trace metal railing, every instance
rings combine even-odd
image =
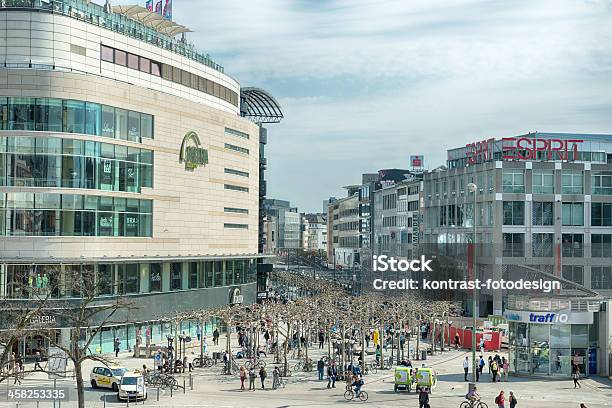
[[[204,54],[195,50],[194,45],[161,33],[137,21],[116,13],[107,13],[103,6],[84,0],[0,0],[0,9],[18,10],[27,9],[62,15],[105,28],[113,31],[154,45],[173,52],[203,64],[220,72],[224,73],[224,68],[212,60],[209,54]]]

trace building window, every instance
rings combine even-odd
[[[116,110],[120,112],[119,121],[121,126],[128,126],[128,114],[133,118],[139,118],[141,113],[133,111],[128,111],[113,107],[90,102],[53,98],[34,98],[0,97],[0,128],[11,130],[28,130],[75,133],[115,138],[116,118]],[[134,123],[130,140],[140,142],[141,137],[153,138],[153,115],[145,115],[140,124]]]
[[[248,214],[250,210],[242,208],[224,207],[224,212],[229,213],[233,213]]]
[[[248,229],[248,224],[244,224],[228,223],[224,223],[224,228],[235,229]]]
[[[225,133],[242,138],[247,139],[249,139],[249,134],[244,132],[243,132],[233,129],[225,127]]]
[[[502,181],[503,185],[503,193],[524,193],[525,189],[524,180],[524,170],[520,169],[509,169],[503,171]]]
[[[150,200],[144,200],[107,197],[60,194],[35,193],[11,193],[3,194],[0,199],[0,235],[19,236],[151,236],[152,206]]]
[[[583,176],[581,171],[563,171],[561,180],[562,194],[583,194]]]
[[[533,170],[532,177],[532,192],[535,194],[550,194],[554,193],[554,172],[551,170]]]
[[[583,242],[584,238],[583,234],[562,234],[562,253],[563,257],[583,257]]]
[[[503,225],[524,225],[524,205],[524,201],[503,201]]]
[[[104,61],[111,62],[109,63],[114,63],[114,49],[110,47],[103,45],[101,45],[101,59]]]
[[[532,224],[536,226],[548,226],[553,225],[553,207],[554,203],[550,202],[533,202],[532,213]]]
[[[503,257],[524,257],[524,234],[520,233],[503,233]]]
[[[182,290],[182,264],[178,262],[174,262],[170,264],[170,290]]]
[[[99,295],[111,295],[114,293],[115,281],[114,283],[113,264],[98,264],[97,268],[98,270],[98,281],[97,286]]]
[[[225,142],[224,146],[226,149],[238,152],[249,155],[249,149],[234,145],[226,143]]]
[[[571,281],[580,285],[584,285],[584,274],[582,266],[574,265],[564,265],[562,268],[562,276],[563,278]]]
[[[129,53],[127,59],[127,64],[128,68],[132,69],[139,70],[139,57],[136,55]]]
[[[592,257],[612,258],[612,234],[592,234],[591,239]]]
[[[612,226],[612,203],[591,203],[591,226]]]
[[[139,276],[139,264],[117,264],[118,273],[119,289],[119,294],[131,294],[139,292],[139,285],[140,281]]]
[[[229,190],[243,192],[249,192],[249,188],[247,187],[238,186],[229,184],[224,184],[224,189]]]
[[[601,289],[608,290],[612,289],[612,266],[593,266],[591,269],[591,289]]]
[[[124,51],[115,49],[114,56],[114,63],[118,65],[125,66],[127,65],[127,53]]]
[[[226,174],[230,174],[248,178],[249,177],[249,173],[247,172],[229,168],[225,168],[224,171]]]
[[[532,257],[553,257],[553,246],[554,234],[542,233],[532,234]]]
[[[189,289],[193,289],[198,288],[198,262],[190,262],[188,263],[189,275]]]
[[[149,265],[149,292],[161,292],[162,288],[162,264],[158,263],[153,263]]]
[[[612,172],[607,172],[599,171],[597,172],[592,172],[592,194],[597,195],[612,195]]]
[[[584,203],[562,203],[562,226],[584,226]]]

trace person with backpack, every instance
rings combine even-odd
[[[430,407],[429,402],[429,395],[427,391],[426,387],[422,387],[420,388],[419,389],[419,408],[428,408]]]
[[[492,382],[497,382],[497,377],[499,369],[499,367],[497,361],[493,360],[492,360],[491,364]]]
[[[505,408],[505,399],[504,392],[502,389],[495,399],[495,404],[496,404],[498,408]]]
[[[508,401],[510,408],[515,408],[518,402],[514,394],[513,395],[513,391],[509,391]]]

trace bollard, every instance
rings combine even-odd
[[[106,408],[106,402],[107,396],[105,393],[103,400],[103,408]]]
[[[158,402],[159,400],[159,387],[157,387],[157,398],[156,398]]]
[[[186,392],[186,381],[184,377],[183,379],[183,391],[185,395]]]
[[[126,399],[126,406],[129,407],[129,394]]]
[[[190,389],[193,390],[193,378],[191,374],[190,375]]]
[[[171,385],[170,390],[170,395],[172,399],[173,396],[173,388]]]
[[[39,408],[39,401],[37,401],[36,404],[37,408]]]

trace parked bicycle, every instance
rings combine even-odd
[[[299,361],[294,365],[293,370],[296,371],[312,371],[314,364],[313,360],[309,358],[308,359],[304,358]]]
[[[193,366],[203,368],[207,368],[211,367],[216,364],[215,360],[206,355],[201,358],[199,357],[194,358],[193,362]]]
[[[260,359],[255,362],[251,360],[247,361],[244,365],[246,369],[251,369],[251,368],[255,369],[264,368],[266,367],[266,362]]]

